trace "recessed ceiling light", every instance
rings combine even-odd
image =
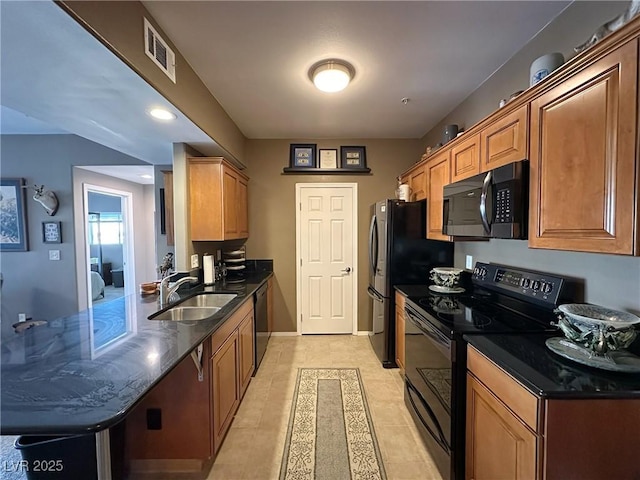
[[[347,87],[355,74],[355,70],[352,65],[342,60],[332,59],[322,61],[313,65],[309,71],[309,76],[317,88],[322,91],[331,93],[340,91]]]
[[[152,179],[153,177],[152,175],[146,174],[141,174],[140,177],[146,179]]]
[[[174,120],[178,117],[175,114],[163,108],[154,108],[148,111],[148,113],[153,117],[160,120]]]

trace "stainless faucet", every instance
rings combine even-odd
[[[198,278],[190,276],[181,278],[169,289],[169,280],[179,272],[169,275],[163,279],[160,284],[160,307],[163,308],[168,304],[179,299],[179,298],[176,294],[177,289],[183,284],[187,282],[194,281],[198,281]]]

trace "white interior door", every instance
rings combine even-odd
[[[298,208],[297,223],[298,267],[298,332],[305,334],[313,333],[318,334],[357,333],[357,316],[355,261],[357,257],[356,240],[357,236],[356,223],[357,184],[298,184],[296,188]]]

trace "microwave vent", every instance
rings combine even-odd
[[[145,52],[162,71],[176,84],[175,65],[175,54],[164,39],[157,32],[146,18],[144,20],[145,44]]]

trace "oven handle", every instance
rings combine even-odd
[[[370,285],[367,290],[368,295],[375,301],[377,301],[381,303],[384,303],[384,298],[379,295]]]
[[[437,443],[449,454],[452,453],[437,420],[433,412],[429,406],[420,395],[416,388],[407,381],[404,382],[408,393],[408,397],[418,418],[423,425],[429,432]],[[432,421],[438,432],[437,434],[432,430],[422,417],[413,398],[412,390],[418,398],[428,414],[431,418]]]
[[[418,318],[417,318],[415,313],[405,307],[405,313],[409,319],[411,323],[423,333],[430,338],[450,352],[451,348],[451,341],[445,336],[440,332],[431,327],[426,321],[422,321]]]
[[[486,206],[489,187],[491,182],[492,173],[490,170],[485,177],[483,183],[481,196],[480,201],[480,214],[484,230],[489,235],[491,235],[491,228],[488,219],[487,210]]]

